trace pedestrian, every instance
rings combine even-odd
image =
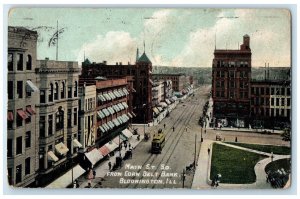
[[[108,162],[109,170],[111,170],[111,166],[112,166],[111,162]]]
[[[124,145],[125,151],[127,147],[127,143],[125,141]]]
[[[131,144],[129,142],[129,149],[131,149]]]
[[[92,187],[90,181],[87,186],[84,187],[86,188],[91,188]]]
[[[185,129],[187,133],[187,126]]]
[[[96,171],[94,169],[93,171],[93,176],[94,180],[96,176]]]
[[[273,162],[273,157],[274,159],[273,153],[272,151],[271,154],[271,162]]]
[[[175,128],[173,125],[173,133],[175,129]]]
[[[236,136],[235,138],[235,142],[237,142],[238,141]]]
[[[208,156],[210,153],[210,148],[208,148]]]
[[[206,128],[204,131],[205,135],[206,133]]]
[[[164,129],[166,126],[166,124],[164,124]]]

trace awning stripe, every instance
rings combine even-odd
[[[52,152],[54,151],[48,151],[47,156],[48,156],[48,160],[53,161],[55,162],[59,160],[59,158]]]
[[[21,119],[27,119],[28,117],[28,115],[22,110],[17,110],[18,115],[21,117],[23,118]]]

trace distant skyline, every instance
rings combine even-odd
[[[215,46],[219,49],[237,49],[246,33],[250,36],[250,45],[252,52],[252,67],[264,66],[265,61],[273,67],[291,67],[291,17],[289,11],[285,9],[223,9],[215,8],[211,9],[203,8],[166,9],[144,8],[17,8],[10,10],[8,22],[9,26],[21,26],[38,31],[39,35],[37,53],[39,59],[49,58],[55,60],[55,47],[49,47],[48,42],[56,30],[57,19],[59,23],[59,29],[65,28],[59,39],[59,60],[66,61],[77,61],[82,62],[84,56],[93,62],[101,62],[105,60],[109,64],[115,64],[116,62],[135,63],[137,46],[141,55],[144,50],[144,41],[146,46],[145,50],[153,65],[189,67],[211,67]]]

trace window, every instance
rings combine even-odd
[[[17,54],[17,70],[19,71],[23,71],[23,54]]]
[[[12,185],[12,168],[8,168],[8,179],[9,185]]]
[[[278,97],[276,100],[276,106],[279,106],[280,103],[279,102],[280,99]]]
[[[54,88],[52,83],[50,83],[50,87],[48,100],[49,102],[53,102]]]
[[[281,88],[281,95],[285,95],[285,88]]]
[[[56,114],[56,131],[58,131],[64,128],[64,112],[60,107],[58,111]]]
[[[271,98],[271,105],[274,106],[274,98]]]
[[[254,87],[251,87],[251,94],[255,94],[255,90]]]
[[[71,117],[72,113],[72,109],[68,109],[67,118],[67,124],[69,129],[72,125],[72,118]]]
[[[25,147],[27,148],[31,147],[31,132],[29,131],[27,131],[25,137]]]
[[[218,89],[221,85],[220,86],[220,81],[218,81],[216,82],[216,86]]]
[[[31,55],[28,55],[27,57],[26,66],[26,70],[32,70],[32,59]]]
[[[244,82],[240,82],[240,88],[244,88]]]
[[[77,90],[78,84],[77,86],[77,81],[75,81],[74,92],[74,97],[77,97]]]
[[[16,143],[16,154],[19,155],[17,154],[22,154],[22,136],[18,137],[17,136]]]
[[[7,142],[7,157],[12,157],[12,148],[13,144],[12,139],[8,139]]]
[[[287,96],[290,96],[290,88],[288,86],[287,91]]]
[[[8,55],[8,71],[13,71],[13,55],[14,54],[10,53]]]
[[[234,98],[234,92],[230,91],[229,94],[229,96],[230,98]]]
[[[23,119],[19,113],[17,113],[16,123],[17,127],[19,127],[23,125]],[[18,109],[17,112],[20,111],[22,111],[22,109]]]
[[[281,106],[284,106],[285,104],[285,99],[283,97],[281,100]]]
[[[18,165],[17,167],[16,165],[16,184],[20,183],[22,179],[22,165]]]
[[[23,96],[23,82],[21,81],[17,81],[17,94],[18,98],[22,98]]]
[[[235,82],[234,81],[230,81],[230,88],[234,88],[235,86]]]
[[[39,129],[40,137],[43,138],[45,137],[45,116],[40,116],[39,127]]]
[[[48,136],[51,136],[53,133],[53,115],[48,115]]]
[[[46,101],[45,96],[45,90],[40,90],[40,103],[45,103],[45,99]]]
[[[54,99],[57,100],[58,100],[59,87],[57,82],[55,82],[55,86],[54,95]]]
[[[29,175],[30,173],[30,157],[29,157],[25,159],[25,175]]]
[[[72,87],[68,87],[68,98],[72,98]]]
[[[248,98],[248,92],[244,92],[244,98]]]
[[[31,90],[30,90],[26,88],[25,90],[26,94],[27,99],[29,97],[31,97]],[[31,81],[31,79],[28,79],[28,81]],[[26,87],[27,87],[27,86],[26,85]]]
[[[244,98],[243,93],[244,92],[240,92],[240,98]]]
[[[287,98],[287,106],[290,106],[290,98]]]
[[[234,71],[229,71],[229,75],[231,75],[228,77],[233,78],[235,77],[235,75]]]
[[[275,95],[275,89],[273,88],[271,88],[271,95]]]
[[[13,96],[14,91],[13,86],[13,81],[8,81],[8,91],[7,89],[8,93],[8,99],[13,99],[13,98],[14,94]]]
[[[77,125],[77,108],[74,108],[74,114],[73,112],[74,118],[74,125]]]
[[[263,87],[261,89],[261,95],[264,95],[265,92],[263,91],[265,91]]]
[[[266,95],[269,95],[270,93],[270,89],[268,88],[266,88]]]
[[[63,81],[62,83],[61,86],[62,84],[61,89],[61,99],[64,99],[65,97],[65,84]]]

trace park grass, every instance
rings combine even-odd
[[[214,143],[213,145],[212,152],[210,179],[213,179],[217,174],[221,174],[222,176],[219,183],[240,184],[247,184],[256,182],[256,177],[254,167],[258,161],[265,158],[266,156],[234,148]]]
[[[280,171],[282,167],[286,172],[291,170],[291,165],[290,160],[292,159],[288,158],[286,159],[280,159],[272,162],[266,165],[268,166],[265,167],[265,171],[266,173],[270,171],[273,172],[278,170],[279,169]]]
[[[244,143],[228,142],[226,143],[238,146],[255,150],[269,153],[273,152],[274,154],[283,155],[290,155],[291,153],[291,148],[289,147],[283,146],[265,145],[252,144]]]

